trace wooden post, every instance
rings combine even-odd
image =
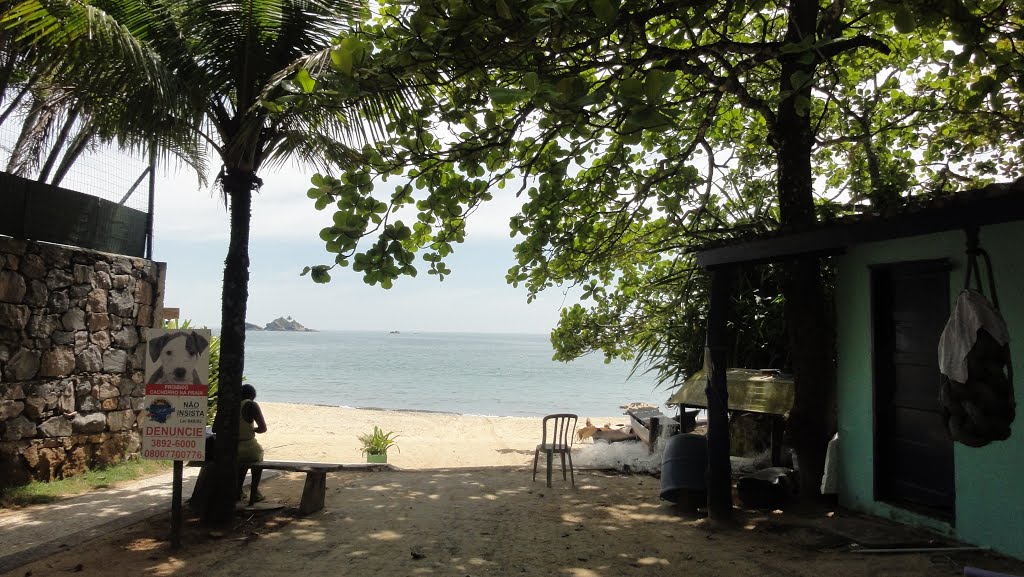
[[[183,462],[176,459],[173,464],[172,499],[172,514],[171,523],[172,527],[171,544],[171,549],[178,549],[181,544],[182,520]]]
[[[730,520],[732,516],[732,496],[728,411],[728,394],[726,376],[728,343],[726,323],[729,313],[734,272],[730,266],[710,270],[712,275],[705,356],[705,365],[708,424],[708,509],[711,520]]]

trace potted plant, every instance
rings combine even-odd
[[[376,426],[374,426],[373,434],[361,434],[358,438],[362,445],[361,453],[367,455],[367,463],[387,463],[387,451],[393,447],[399,450],[395,440],[397,436],[393,431],[386,433]]]

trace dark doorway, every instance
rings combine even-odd
[[[923,261],[882,266],[872,269],[873,346],[875,410],[875,499],[951,521],[954,517],[955,495],[953,444],[947,433],[938,400],[939,380],[937,345],[950,311],[949,266],[948,261]]]

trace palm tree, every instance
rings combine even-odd
[[[292,158],[325,167],[352,162],[360,157],[350,145],[360,139],[366,105],[376,112],[397,108],[404,98],[399,90],[386,95],[362,93],[347,108],[324,108],[288,96],[290,92],[310,92],[317,72],[330,63],[331,40],[366,10],[353,0],[67,0],[46,2],[7,0],[2,21],[24,41],[56,63],[48,65],[59,80],[92,106],[119,108],[117,135],[136,138],[165,132],[168,124],[214,151],[222,166],[216,178],[230,211],[230,241],[224,269],[222,300],[220,394],[217,419],[216,474],[204,521],[218,525],[232,519],[236,494],[237,437],[244,354],[244,329],[248,292],[249,237],[252,195],[262,185],[257,173],[266,166]]]

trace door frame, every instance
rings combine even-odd
[[[872,386],[871,396],[872,454],[873,469],[872,476],[873,499],[877,502],[883,502],[902,509],[919,513],[955,525],[956,511],[956,467],[954,458],[951,470],[953,490],[953,502],[949,509],[926,506],[884,496],[885,490],[882,486],[879,468],[883,442],[880,433],[881,425],[879,421],[879,388],[884,378],[882,374],[887,368],[888,360],[883,360],[883,355],[878,354],[880,343],[880,330],[887,328],[891,318],[884,319],[886,326],[880,326],[881,321],[879,306],[881,297],[879,284],[882,280],[881,274],[890,274],[891,271],[911,269],[922,272],[946,272],[946,283],[943,288],[950,313],[952,309],[950,277],[948,273],[954,269],[950,258],[940,258],[878,263],[869,266],[869,285],[870,343]],[[888,309],[891,314],[891,305]]]

